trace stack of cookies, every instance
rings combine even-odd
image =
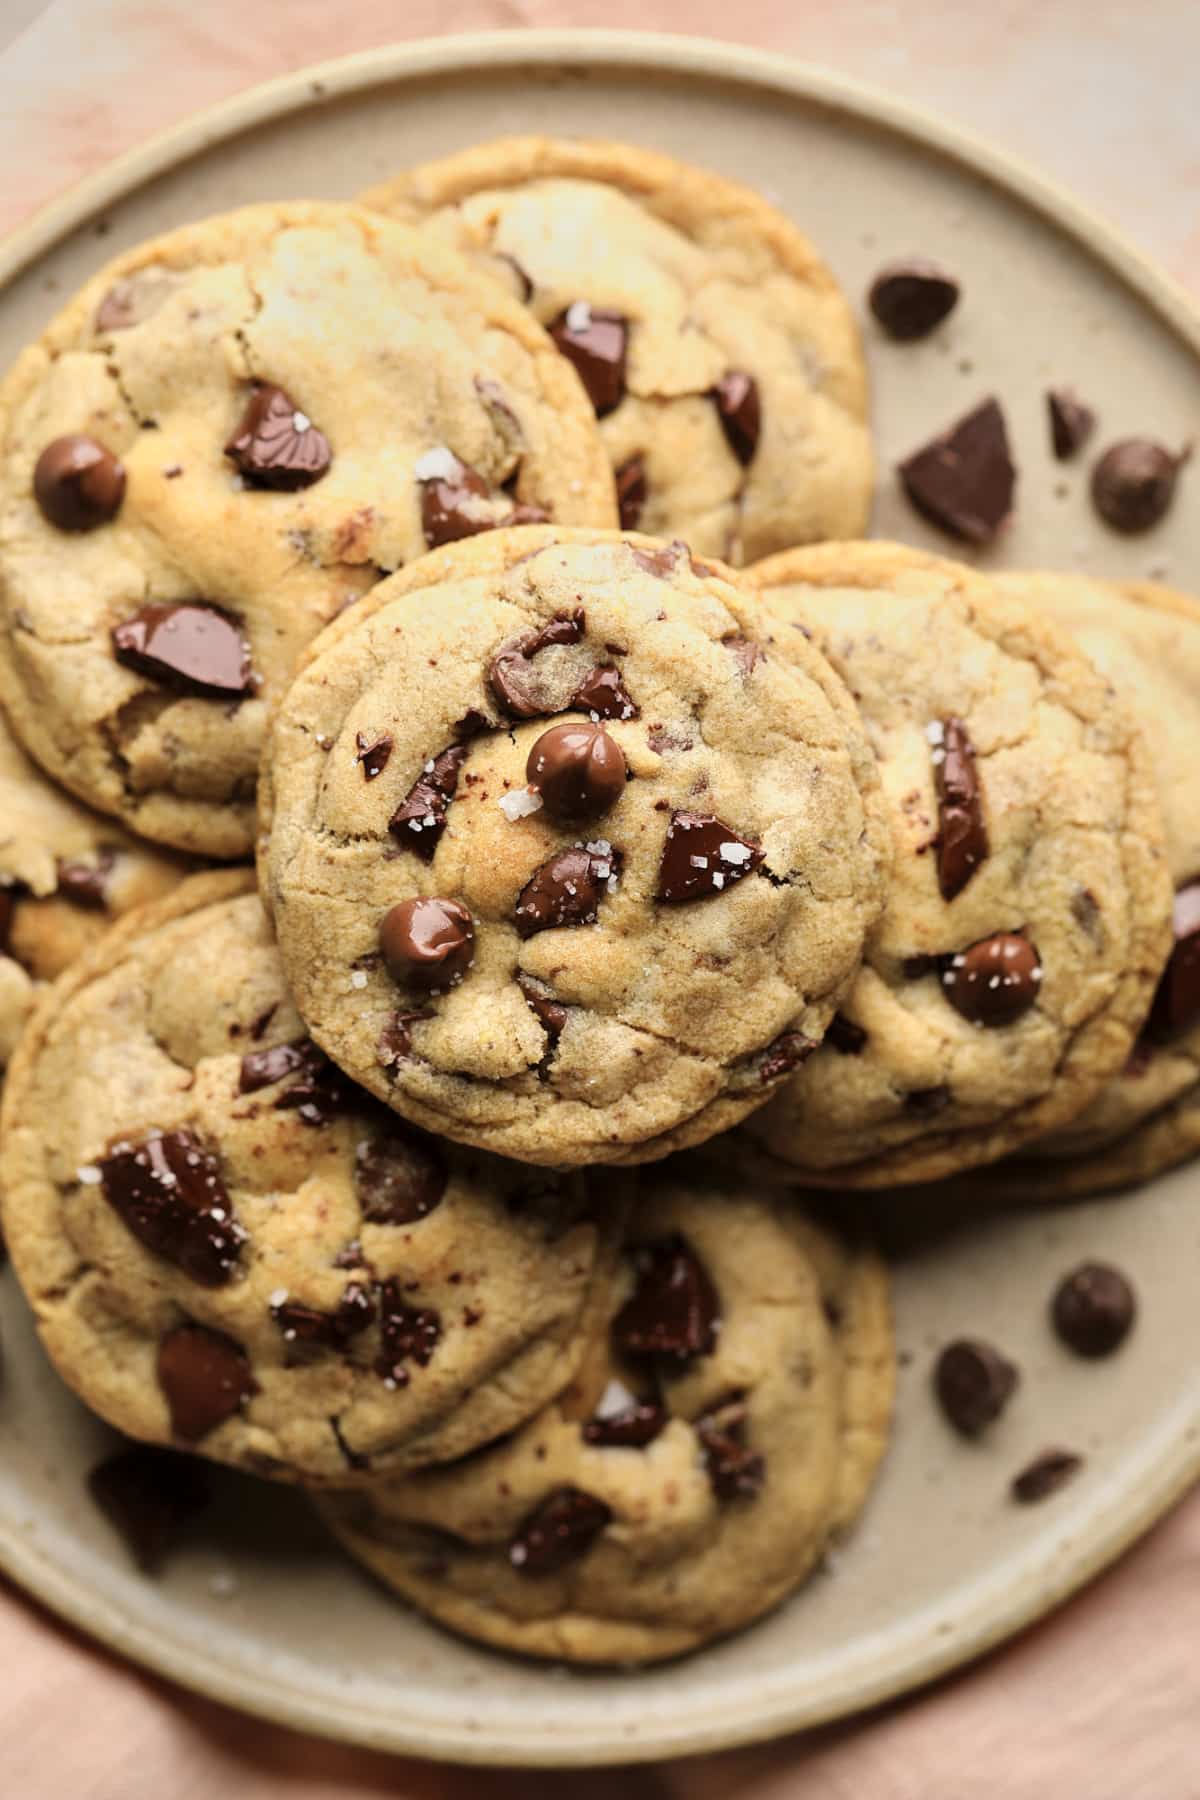
[[[150,1450],[123,1459],[138,1505],[180,1483],[167,1448],[305,1486],[350,1554],[438,1621],[501,1648],[583,1662],[653,1661],[743,1627],[794,1590],[863,1508],[890,1434],[895,1355],[884,1264],[846,1225],[843,1191],[945,1179],[1050,1197],[1144,1177],[1187,1155],[1200,1128],[1200,852],[1180,763],[1200,674],[1200,608],[1167,591],[1054,576],[990,575],[864,535],[873,476],[862,353],[851,309],[810,244],[763,199],[644,150],[530,139],[488,145],[405,175],[357,204],[262,205],[186,228],[119,257],[52,321],[0,390],[0,943],[3,1232],[49,1356],[89,1407]],[[978,538],[1006,483],[992,414],[964,422],[972,457],[932,447],[906,477],[918,505]],[[903,337],[947,296],[921,272],[875,296]],[[111,1471],[96,1489],[114,1516],[132,1509]],[[819,1225],[802,1190],[825,1190]]]

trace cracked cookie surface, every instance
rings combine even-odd
[[[63,978],[28,1027],[5,1084],[1,1173],[4,1235],[48,1353],[65,1380],[104,1418],[137,1439],[176,1444],[270,1477],[343,1484],[456,1456],[523,1423],[574,1375],[590,1307],[605,1304],[624,1206],[616,1176],[594,1211],[581,1176],[558,1177],[437,1142],[406,1126],[338,1075],[304,1037],[249,873],[196,876],[169,899],[132,917]]]
[[[461,1140],[544,1164],[644,1161],[713,1135],[754,1108],[822,1036],[882,903],[887,838],[872,760],[845,690],[799,633],[773,638],[757,605],[722,573],[691,561],[684,546],[529,526],[445,550],[393,578],[313,645],[277,717],[264,765],[262,883],[301,1016],[331,1058],[399,1112]]]
[[[790,1198],[771,1200],[672,1171],[652,1180],[635,1214],[610,1310],[576,1383],[521,1431],[459,1464],[321,1500],[319,1509],[348,1549],[390,1587],[447,1626],[507,1650],[585,1663],[651,1661],[693,1650],[758,1618],[801,1584],[825,1548],[860,1513],[886,1448],[895,1379],[887,1274],[871,1252],[848,1248],[811,1223]]]
[[[524,308],[428,237],[352,207],[294,203],[250,208],[189,226],[126,253],[94,277],[15,364],[0,392],[0,692],[19,737],[40,763],[80,797],[153,838],[216,857],[244,856],[252,843],[256,770],[265,720],[302,646],[384,574],[439,543],[516,516],[605,525],[616,523],[611,479],[590,406],[577,378]]]
[[[1121,1067],[1145,1014],[1168,947],[1169,882],[1152,759],[1133,717],[1071,641],[987,577],[894,544],[825,546],[773,559],[754,572],[778,626],[809,632],[854,693],[878,760],[895,839],[890,903],[869,941],[863,968],[824,1043],[745,1129],[793,1178],[816,1183],[873,1186],[939,1177],[995,1158],[1076,1116]]]
[[[607,142],[521,137],[485,144],[407,172],[363,195],[363,203],[415,224],[473,259],[527,305],[584,375],[616,475],[624,527],[687,540],[694,550],[738,565],[802,542],[862,535],[867,524],[873,476],[864,363],[854,317],[828,269],[793,223],[751,190],[648,149]]]

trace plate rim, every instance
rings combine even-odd
[[[1140,296],[1200,361],[1200,310],[1185,289],[1104,218],[1018,158],[922,108],[841,74],[770,51],[687,35],[559,28],[469,33],[382,46],[310,65],[236,93],[151,137],[53,197],[0,241],[0,292],[71,232],[156,176],[251,128],[367,89],[417,79],[522,66],[594,64],[764,88],[902,137],[981,176],[1048,220]],[[925,1651],[899,1659],[887,1649],[836,1695],[768,1695],[733,1717],[712,1711],[678,1729],[659,1723],[633,1741],[577,1731],[571,1742],[553,1741],[538,1724],[471,1729],[470,1722],[405,1724],[360,1702],[323,1702],[260,1669],[253,1694],[202,1652],[168,1642],[108,1596],[85,1592],[19,1530],[0,1524],[0,1571],[86,1636],[187,1689],[290,1728],[377,1750],[461,1763],[531,1767],[616,1765],[696,1754],[763,1741],[856,1713],[920,1687],[979,1657],[1047,1614],[1118,1559],[1175,1505],[1200,1475],[1199,1429],[1172,1436],[1132,1490],[1098,1511],[1088,1549],[1059,1574],[1055,1555],[967,1632],[930,1636]]]

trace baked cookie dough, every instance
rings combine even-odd
[[[517,516],[610,526],[616,518],[610,470],[581,384],[525,309],[427,236],[344,205],[276,204],[248,208],[185,227],[124,254],[93,278],[17,361],[0,390],[0,694],[16,732],[38,763],[84,800],[153,838],[214,857],[244,856],[252,843],[256,770],[265,720],[304,644],[376,580],[436,544]]]
[[[1014,595],[972,571],[897,545],[826,546],[773,559],[754,572],[778,625],[809,633],[852,689],[878,760],[895,842],[889,907],[869,940],[863,968],[824,1043],[745,1129],[793,1179],[822,1185],[875,1186],[936,1178],[992,1160],[1078,1115],[1124,1062],[1151,999],[1168,947],[1170,890],[1152,759],[1132,717],[1080,651]]]
[[[502,1649],[583,1663],[650,1662],[695,1649],[761,1616],[802,1583],[828,1543],[859,1514],[886,1447],[895,1379],[887,1275],[871,1253],[845,1250],[812,1225],[789,1198],[763,1199],[736,1185],[718,1190],[674,1174],[649,1189],[639,1203],[607,1327],[576,1384],[519,1433],[459,1464],[347,1494],[323,1496],[319,1508],[345,1546],[391,1588],[444,1624]]]
[[[574,1375],[592,1308],[606,1303],[624,1203],[610,1176],[594,1212],[580,1176],[557,1177],[439,1143],[407,1127],[341,1078],[303,1035],[250,874],[236,871],[194,878],[168,900],[128,918],[48,994],[26,1031],[5,1085],[1,1169],[4,1235],[47,1351],[62,1376],[96,1412],[134,1438],[178,1445],[269,1477],[343,1484],[454,1457],[522,1424]]]
[[[812,244],[757,192],[648,149],[609,142],[517,137],[487,143],[409,171],[363,195],[364,204],[416,225],[471,258],[525,304],[579,370],[591,396],[616,477],[624,527],[686,540],[694,550],[738,565],[800,543],[865,534],[873,481],[866,375],[857,327],[845,298]]]
[[[757,602],[679,544],[525,527],[443,550],[390,580],[313,645],[277,716],[264,766],[262,882],[299,1012],[331,1059],[398,1111],[464,1142],[547,1165],[645,1161],[713,1135],[747,1114],[820,1041],[882,904],[887,830],[859,720],[836,676],[797,632],[771,637]]]

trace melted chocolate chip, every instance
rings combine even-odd
[[[363,1220],[376,1225],[409,1225],[426,1217],[442,1203],[449,1180],[448,1168],[435,1141],[395,1120],[376,1136],[357,1144],[354,1173],[355,1188]]]
[[[751,1451],[745,1444],[746,1408],[723,1408],[696,1420],[695,1429],[704,1453],[705,1467],[714,1494],[721,1503],[757,1496],[765,1482],[765,1460],[761,1454]]]
[[[805,1061],[819,1046],[818,1042],[799,1032],[791,1031],[780,1035],[767,1046],[760,1068],[760,1081],[765,1084],[781,1079]]]
[[[258,1390],[244,1348],[226,1334],[191,1322],[169,1331],[160,1343],[156,1369],[158,1384],[167,1402],[173,1435],[188,1442],[197,1442],[239,1411]]]
[[[371,781],[377,778],[387,766],[393,747],[393,738],[386,734],[369,741],[362,733],[356,733],[356,760],[362,766],[364,781]]]
[[[1176,457],[1158,443],[1143,439],[1127,439],[1112,445],[1100,458],[1093,469],[1091,487],[1093,503],[1101,518],[1115,530],[1128,534],[1140,533],[1158,524],[1170,508],[1174,497],[1179,471],[1190,453],[1187,449]]]
[[[249,1053],[242,1058],[239,1070],[238,1093],[247,1094],[261,1090],[308,1066],[309,1054],[313,1047],[309,1039],[302,1039]]]
[[[637,1280],[633,1292],[613,1320],[612,1339],[617,1352],[632,1358],[651,1357],[665,1359],[681,1366],[714,1350],[720,1325],[719,1301],[707,1269],[683,1238],[676,1235],[646,1247],[640,1254]]]
[[[1018,933],[1003,932],[970,945],[966,951],[951,958],[941,977],[944,995],[959,1014],[973,1024],[985,1027],[1002,1027],[1012,1023],[1033,1007],[1037,999],[1042,970],[1036,947]]]
[[[423,531],[427,545],[431,548],[454,542],[493,528],[497,524],[488,484],[480,473],[448,450],[433,453],[439,460],[438,473],[418,474]]]
[[[1154,1042],[1165,1043],[1192,1025],[1200,1014],[1200,879],[1186,883],[1176,891],[1173,908],[1174,944],[1157,988],[1146,1029],[1148,1035]]]
[[[843,1055],[860,1055],[869,1039],[866,1031],[844,1015],[836,1013],[827,1030],[825,1041],[832,1049]]]
[[[468,741],[492,729],[492,722],[484,713],[474,708],[468,708],[462,717],[457,720],[453,727],[456,738],[462,741]]]
[[[69,903],[87,910],[102,911],[107,907],[109,882],[116,860],[116,851],[111,848],[101,848],[92,862],[77,860],[60,860],[57,864],[57,894]]]
[[[567,1022],[568,1009],[545,993],[526,977],[518,977],[518,985],[523,997],[543,1027],[552,1045],[556,1044]]]
[[[313,485],[327,473],[333,458],[328,440],[282,388],[264,382],[256,384],[238,427],[224,449],[249,486],[282,491],[296,491]]]
[[[529,788],[540,794],[547,817],[556,822],[583,822],[599,818],[611,809],[625,789],[627,772],[625,758],[618,743],[600,725],[591,723],[564,723],[542,733],[531,748],[525,769]]]
[[[1053,454],[1059,461],[1068,460],[1077,453],[1090,438],[1096,423],[1096,414],[1068,388],[1048,389],[1046,396]]]
[[[585,1443],[593,1447],[643,1448],[656,1439],[667,1425],[670,1416],[666,1408],[657,1402],[637,1400],[621,1410],[602,1417],[598,1415],[584,1424],[581,1433]]]
[[[150,603],[113,628],[111,638],[116,661],[164,685],[184,692],[217,698],[242,697],[255,687],[249,643],[235,622],[216,607],[200,601],[176,604]]]
[[[446,826],[448,808],[456,793],[460,771],[469,754],[468,746],[460,744],[449,747],[430,759],[389,821],[388,830],[401,846],[411,850],[425,862],[431,862]]]
[[[551,857],[536,870],[519,894],[514,914],[518,935],[525,939],[547,929],[588,925],[596,923],[601,900],[608,890],[609,881],[616,878],[619,867],[619,855],[608,846],[592,847],[574,846]]]
[[[943,899],[950,901],[962,890],[988,855],[989,849],[974,750],[966,725],[960,718],[950,717],[930,728],[939,819],[937,846],[938,885]]]
[[[912,504],[923,516],[956,538],[979,545],[989,543],[1012,511],[1016,477],[1004,416],[997,401],[990,397],[941,435],[908,457],[899,467],[900,478]]]
[[[711,896],[738,882],[761,865],[764,853],[757,843],[741,835],[715,816],[679,810],[672,813],[661,856],[656,899],[665,903],[681,903]]]
[[[462,981],[474,958],[474,927],[470,911],[458,901],[437,897],[418,897],[395,905],[382,919],[379,936],[384,961],[394,980],[400,985],[433,992],[442,992]]]
[[[94,438],[81,434],[71,434],[54,439],[41,453],[34,469],[33,488],[38,507],[48,522],[64,532],[85,532],[111,521],[121,508],[127,481],[122,463]]]
[[[636,454],[618,468],[615,477],[620,526],[622,530],[633,531],[637,529],[648,493],[644,456]]]
[[[388,1068],[412,1054],[411,1026],[415,1022],[433,1017],[432,1008],[394,1012],[382,1029],[377,1046],[377,1059],[383,1067]]]
[[[870,288],[868,302],[872,313],[889,336],[898,341],[915,341],[928,335],[952,312],[960,297],[959,283],[934,263],[924,258],[912,258],[890,264],[879,272]]]
[[[375,1303],[368,1288],[360,1282],[351,1282],[344,1289],[334,1310],[329,1312],[288,1299],[271,1304],[271,1318],[281,1332],[287,1351],[287,1361],[291,1367],[310,1360],[326,1351],[343,1352],[352,1339],[370,1326],[375,1319]]]
[[[727,441],[737,460],[745,467],[752,460],[758,445],[761,429],[761,404],[758,386],[753,376],[741,371],[729,371],[717,383],[712,392],[719,419]]]
[[[409,1364],[426,1367],[431,1361],[441,1337],[440,1315],[434,1310],[410,1307],[403,1299],[403,1288],[399,1279],[392,1277],[379,1284],[381,1348],[375,1367],[378,1375],[394,1387],[406,1387],[410,1381]]]
[[[235,1218],[218,1161],[191,1131],[183,1129],[151,1134],[141,1145],[118,1141],[99,1162],[102,1194],[134,1237],[152,1253],[172,1262],[198,1284],[214,1289],[230,1282],[248,1235]]]
[[[613,1517],[608,1504],[574,1486],[563,1486],[553,1491],[526,1516],[509,1546],[509,1559],[512,1567],[520,1573],[534,1578],[552,1574],[583,1556]]]
[[[148,1574],[156,1574],[181,1537],[188,1522],[209,1504],[210,1492],[207,1468],[199,1459],[155,1446],[135,1445],[106,1459],[91,1470],[86,1481],[91,1498],[124,1539],[138,1567]]]
[[[1110,1355],[1125,1341],[1136,1320],[1137,1302],[1132,1285],[1120,1271],[1109,1265],[1092,1262],[1082,1265],[1063,1278],[1053,1297],[1051,1311],[1054,1326],[1061,1340],[1079,1355],[1095,1359]]]
[[[619,670],[611,665],[597,665],[585,677],[567,703],[568,710],[577,709],[586,711],[603,720],[628,720],[638,716],[638,710],[626,690]]]
[[[493,658],[489,670],[488,681],[497,702],[509,716],[521,719],[533,718],[549,710],[540,691],[533,660],[542,650],[554,645],[572,645],[581,641],[585,628],[585,615],[581,608],[572,613],[557,615],[540,628],[526,633],[500,650]]]
[[[1014,1478],[1011,1487],[1012,1499],[1021,1504],[1034,1504],[1052,1495],[1070,1480],[1083,1467],[1083,1458],[1078,1454],[1062,1449],[1052,1449],[1042,1453]]]
[[[934,1373],[935,1392],[949,1423],[963,1436],[976,1437],[998,1418],[1008,1404],[1019,1382],[1019,1370],[999,1350],[981,1340],[961,1339],[946,1346],[939,1356]]]
[[[748,679],[756,667],[765,660],[765,654],[760,645],[756,642],[739,635],[734,635],[721,640],[722,646],[732,657],[739,670],[743,680]]]
[[[548,329],[559,351],[573,364],[592,403],[597,417],[604,417],[619,405],[625,394],[628,339],[628,323],[624,316],[617,312],[594,307],[585,301],[575,301]]]

